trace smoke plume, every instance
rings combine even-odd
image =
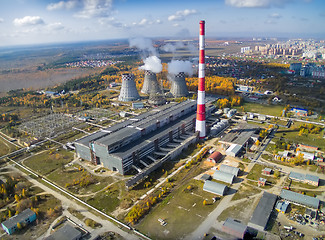
[[[157,73],[161,72],[163,67],[162,68],[161,60],[156,56],[150,56],[144,60],[144,65],[139,68],[139,69],[144,70],[149,70],[155,73]]]
[[[134,38],[129,40],[129,46],[131,47],[135,47],[143,51],[146,57],[147,56],[157,56],[157,52],[155,48],[153,46],[152,40],[147,38]]]
[[[181,72],[187,73],[187,74],[191,76],[193,73],[192,63],[189,61],[173,60],[169,63],[168,64],[168,72],[175,75]]]

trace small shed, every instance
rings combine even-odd
[[[263,174],[266,175],[271,175],[272,171],[272,169],[270,168],[264,168],[263,170]]]
[[[259,178],[258,182],[258,186],[265,186],[267,180],[264,178]]]
[[[201,180],[205,181],[210,180],[211,180],[212,176],[211,178],[211,175],[207,174],[203,174],[200,179]]]
[[[244,239],[244,236],[247,230],[247,226],[238,221],[231,218],[227,218],[225,222],[223,223],[222,227],[222,231],[231,235],[239,239]]]
[[[235,176],[233,174],[224,172],[217,170],[216,170],[213,175],[213,179],[227,183],[232,184]]]
[[[203,186],[203,190],[220,196],[224,196],[225,193],[227,189],[227,187],[226,185],[211,181],[207,180],[204,184]]]
[[[220,160],[221,160],[223,156],[219,151],[216,151],[212,153],[208,158],[209,161],[215,163],[216,163]]]
[[[286,211],[290,203],[286,201],[278,201],[275,208],[278,212],[285,213],[286,213]]]
[[[223,164],[221,166],[220,164],[219,170],[223,172],[229,173],[235,175],[237,177],[239,173],[240,169],[235,167],[230,166]]]

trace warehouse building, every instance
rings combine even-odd
[[[219,162],[222,158],[224,156],[218,151],[213,152],[208,158],[208,161],[215,163]]]
[[[263,231],[265,230],[277,198],[277,196],[273,194],[267,193],[269,192],[264,192],[256,208],[255,209],[248,226],[258,230]]]
[[[319,184],[319,177],[318,177],[314,175],[297,173],[298,172],[290,172],[289,176],[289,180],[290,179],[294,181],[300,182],[316,186],[320,185]]]
[[[224,196],[227,189],[227,187],[226,185],[211,181],[208,180],[204,182],[203,190],[220,196]]]
[[[185,148],[192,143],[196,142],[197,137],[194,131],[195,125],[195,119],[196,101],[191,100],[178,103],[169,104],[131,118],[123,122],[118,123],[110,127],[75,141],[76,151],[79,158],[90,161],[96,165],[101,165],[113,171],[117,171],[122,174],[124,174],[132,169],[137,170],[141,177],[144,177],[159,166],[166,160],[175,158]],[[206,116],[209,116],[214,107],[207,108]],[[132,182],[137,181],[132,178]]]
[[[315,209],[318,209],[319,207],[320,200],[314,197],[312,197],[298,193],[291,191],[283,189],[281,192],[280,196],[281,198],[298,205],[300,205],[308,207]]]
[[[240,169],[235,167],[230,166],[223,164],[222,163],[219,167],[219,170],[223,172],[232,174],[237,177],[239,173]]]
[[[247,227],[247,226],[243,224],[238,221],[231,218],[227,218],[225,222],[223,223],[222,227],[222,231],[231,235],[237,238],[238,239],[244,239],[245,233],[246,235]]]
[[[232,184],[235,176],[233,174],[220,171],[216,170],[213,175],[213,179],[227,183]]]
[[[75,228],[68,224],[67,224],[60,228],[49,236],[44,239],[45,240],[78,240],[82,238],[82,233]]]
[[[236,157],[240,152],[242,148],[242,146],[237,144],[231,144],[229,148],[226,150],[226,154],[227,156]]]

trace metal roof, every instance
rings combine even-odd
[[[63,226],[46,238],[44,239],[47,240],[67,240],[76,239],[80,239],[82,235],[82,233],[75,228],[68,224],[67,224]]]
[[[304,181],[305,179],[305,175],[300,173],[294,172],[290,172],[289,177],[289,178],[301,181]]]
[[[238,174],[240,169],[235,167],[230,166],[223,164],[221,164],[219,168],[219,170],[223,172],[232,174],[236,176],[238,176]]]
[[[231,218],[227,218],[225,222],[223,223],[223,227],[225,227],[229,229],[230,229],[236,233],[241,234],[239,235],[244,236],[245,233],[247,229],[247,226]]]
[[[231,184],[232,184],[235,176],[234,175],[234,174],[229,173],[221,171],[216,170],[213,175],[213,178],[216,180]]]
[[[19,223],[23,222],[27,219],[36,214],[35,213],[35,212],[28,208],[29,209],[26,209],[22,212],[17,215],[14,216],[10,218],[3,222],[2,223],[7,229],[11,229],[17,225],[17,223]]]
[[[122,129],[109,135],[103,137],[95,141],[97,143],[102,144],[108,146],[110,146],[124,139],[128,139],[129,138],[135,134],[141,132],[140,130],[135,128],[130,127],[126,127]]]
[[[306,206],[311,207],[315,209],[318,209],[320,201],[319,199],[305,195],[291,191],[283,189],[281,192],[280,197],[286,200],[299,204]]]
[[[235,155],[237,155],[242,148],[242,146],[237,144],[233,144],[226,150],[226,154],[233,153]]]
[[[221,138],[219,142],[225,142],[231,144],[237,144],[243,146],[250,138],[259,128],[258,126],[249,125],[245,124],[240,124],[235,128],[233,129],[227,134],[222,138]]]
[[[314,175],[306,174],[305,179],[305,180],[309,181],[316,182],[318,183],[319,181],[319,177]]]
[[[265,229],[271,213],[273,209],[275,203],[277,199],[277,196],[273,194],[267,193],[269,192],[264,192],[256,208],[255,209],[250,221],[253,225],[256,225],[264,229]]]
[[[205,181],[203,188],[203,190],[208,192],[222,196],[224,195],[227,188],[227,186],[219,183],[207,180],[208,181]]]

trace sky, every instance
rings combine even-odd
[[[0,46],[66,42],[72,42],[142,37],[176,37],[185,39],[198,36],[199,20],[206,20],[206,37],[216,38],[235,37],[259,37],[320,38],[325,39],[325,0],[319,0],[191,0],[0,0]]]

